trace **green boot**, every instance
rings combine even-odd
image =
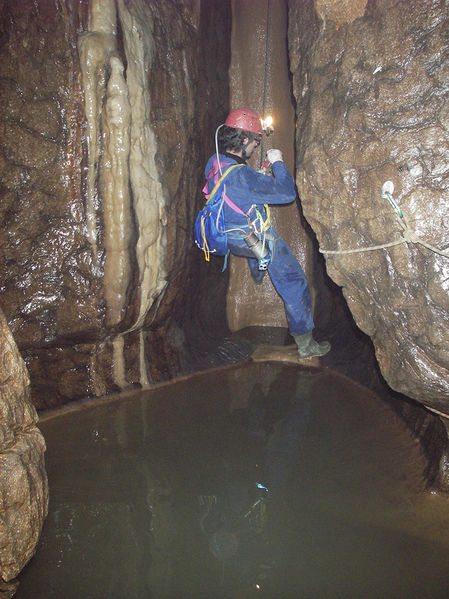
[[[311,331],[302,335],[293,335],[295,341],[298,348],[298,353],[301,358],[306,358],[316,356],[322,356],[329,352],[331,348],[330,342],[326,341],[319,343],[313,339],[312,335],[312,331]]]

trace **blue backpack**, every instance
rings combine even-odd
[[[210,262],[210,254],[214,254],[218,256],[226,256],[228,253],[228,243],[223,214],[222,206],[225,199],[223,192],[223,181],[232,170],[243,165],[241,164],[234,164],[219,178],[210,194],[207,196],[207,183],[203,191],[206,195],[207,201],[203,209],[198,212],[194,226],[194,236],[195,244],[204,252],[205,260]]]

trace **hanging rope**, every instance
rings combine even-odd
[[[337,255],[338,254],[346,254],[366,252],[392,247],[404,243],[412,243],[421,245],[433,252],[445,257],[449,258],[449,252],[440,250],[431,245],[419,238],[413,230],[409,226],[402,212],[397,205],[390,192],[387,191],[382,194],[382,197],[388,200],[389,204],[393,207],[398,221],[402,229],[402,238],[392,242],[379,245],[362,248],[342,250],[327,250],[319,249],[320,253]]]
[[[264,72],[263,100],[262,111],[262,118],[265,119],[266,117],[266,105],[268,89],[269,56],[270,42],[269,38],[270,36],[270,25],[271,11],[270,0],[267,0],[266,25],[265,61]],[[262,138],[260,148],[260,167],[261,169],[264,161],[264,140],[262,135]]]
[[[266,30],[265,58],[264,84],[263,97],[263,118],[265,118],[266,105],[268,85],[269,56],[269,52],[270,42],[269,38],[270,34],[270,0],[267,0]]]

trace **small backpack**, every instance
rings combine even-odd
[[[228,253],[228,243],[223,214],[222,206],[225,199],[223,191],[224,184],[224,180],[233,169],[243,166],[242,164],[234,164],[228,168],[224,174],[219,178],[210,194],[207,196],[207,183],[203,191],[206,195],[207,201],[203,209],[198,212],[194,226],[194,237],[195,243],[204,253],[206,261],[210,261],[210,254],[214,254],[218,256],[226,256]]]

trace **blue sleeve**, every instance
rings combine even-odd
[[[274,176],[267,176],[257,172],[249,166],[243,167],[236,172],[233,187],[240,187],[240,191],[244,193],[248,193],[252,203],[269,204],[285,204],[293,202],[296,197],[296,193],[294,181],[285,165],[281,160],[272,165],[272,171]]]

